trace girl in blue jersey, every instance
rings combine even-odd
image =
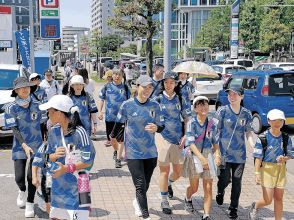
[[[97,114],[98,110],[95,101],[91,95],[86,92],[85,93],[84,87],[85,83],[83,77],[79,75],[76,75],[71,78],[70,83],[70,90],[69,95],[73,101],[74,105],[79,107],[79,111],[80,117],[83,125],[89,136],[91,136],[92,133],[95,134],[97,129],[97,119],[98,121]]]
[[[187,80],[189,74],[184,72],[179,72],[178,75],[179,79],[179,83],[180,91],[182,95],[182,96],[186,101],[188,104],[190,101],[192,96],[195,91],[195,89],[192,83]],[[190,108],[190,105],[189,106]]]
[[[274,198],[274,214],[276,220],[281,220],[283,213],[283,198],[286,181],[286,161],[294,158],[294,147],[290,137],[286,133],[282,133],[281,130],[285,122],[285,116],[283,111],[274,108],[273,110],[269,111],[267,117],[270,127],[264,134],[264,147],[261,140],[262,137],[258,138],[254,150],[253,156],[256,158],[255,163],[255,175],[256,183],[262,185],[263,198],[257,201],[252,204],[248,214],[248,218],[253,220],[258,219],[258,211],[264,207],[271,204]]]
[[[206,220],[210,219],[209,215],[210,213],[212,202],[212,189],[213,177],[217,175],[210,171],[215,169],[214,162],[212,156],[215,152],[215,164],[220,166],[221,158],[218,143],[218,132],[217,127],[213,119],[208,120],[209,105],[209,101],[207,97],[203,96],[198,96],[194,99],[193,104],[194,110],[196,114],[193,118],[190,119],[187,125],[186,134],[186,144],[187,148],[185,148],[184,152],[190,152],[186,156],[184,166],[183,177],[189,178],[190,184],[187,188],[186,192],[185,205],[185,209],[189,212],[193,213],[195,209],[194,208],[192,202],[192,195],[197,192],[199,184],[199,178],[203,178],[204,202],[204,214],[202,219]],[[195,167],[199,166],[193,161],[198,158],[200,162],[202,167],[201,172]]]
[[[181,150],[184,146],[185,138],[184,139],[185,124],[188,120],[191,115],[191,110],[185,106],[187,105],[184,98],[183,100],[180,95],[175,92],[175,89],[177,84],[176,77],[177,79],[177,74],[173,72],[166,72],[163,81],[164,89],[163,93],[158,96],[156,100],[158,101],[162,109],[164,120],[165,127],[161,134],[156,134],[156,144],[158,147],[158,159],[160,170],[160,187],[161,195],[162,199],[161,204],[162,211],[166,214],[171,214],[172,212],[167,197],[172,198],[173,196],[172,183],[178,179],[181,175],[182,170],[183,166],[184,158],[181,154]],[[172,163],[173,168],[173,172],[169,176],[170,170],[170,163]]]
[[[137,79],[138,93],[137,97],[129,99],[122,104],[119,111],[113,133],[116,138],[122,126],[126,123],[124,143],[127,162],[128,167],[132,177],[132,179],[136,189],[136,199],[132,202],[135,209],[135,215],[141,216],[145,219],[150,219],[149,215],[146,192],[147,193],[152,175],[157,163],[157,150],[154,139],[154,133],[162,131],[164,127],[163,124],[163,119],[160,107],[158,103],[149,99],[150,96],[153,90],[152,79],[146,75],[142,75]]]
[[[76,107],[73,108],[73,101],[68,96],[62,95],[56,95],[50,99],[47,103],[40,105],[40,110],[48,110],[49,118],[53,125],[48,135],[48,146],[46,154],[49,154],[49,158],[52,166],[54,165],[55,169],[51,170],[52,173],[51,204],[50,218],[56,219],[85,220],[89,218],[89,207],[80,207],[78,188],[77,171],[88,169],[93,165],[95,154],[95,149],[85,129],[81,126],[81,122]]]
[[[14,160],[15,180],[19,188],[19,193],[17,199],[17,206],[22,207],[26,206],[25,213],[25,217],[34,217],[34,198],[36,190],[35,186],[32,183],[32,163],[34,156],[42,142],[42,136],[40,128],[42,112],[39,109],[39,104],[32,101],[30,93],[35,92],[31,89],[34,85],[28,81],[25,77],[18,77],[14,82],[14,88],[11,96],[15,97],[15,101],[9,104],[5,108],[5,127],[12,128],[14,136],[12,150],[12,159]],[[29,158],[29,165],[27,169],[28,195],[26,203],[25,201],[25,193],[26,189],[25,178],[25,171],[27,160]]]

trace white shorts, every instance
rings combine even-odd
[[[59,208],[51,207],[50,214],[50,218],[64,219],[69,220],[88,220],[89,218],[89,210],[71,210],[63,209]]]

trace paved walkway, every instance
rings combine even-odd
[[[121,169],[114,168],[114,161],[112,157],[113,148],[104,146],[105,139],[98,138],[101,140],[95,142],[96,154],[96,158],[94,166],[91,172],[92,201],[92,206],[91,219],[141,219],[134,215],[134,211],[132,203],[135,194],[130,174],[126,165]],[[150,214],[152,219],[201,219],[203,199],[203,191],[200,184],[198,193],[193,196],[193,203],[197,210],[194,215],[188,213],[184,210],[183,203],[186,187],[188,183],[187,179],[182,178],[173,184],[175,198],[169,201],[173,208],[173,215],[169,216],[162,213],[160,209],[159,178],[159,170],[157,167],[154,172],[148,193],[148,201]],[[247,210],[253,200],[261,198],[261,187],[256,185],[254,179],[254,175],[252,162],[248,162],[245,171],[243,178],[243,186],[240,200],[239,215],[239,219],[247,219]],[[228,219],[225,211],[228,207],[230,192],[230,185],[226,191],[224,206],[220,207],[216,204],[215,199],[213,200],[212,215],[213,219],[218,220]],[[287,190],[284,197],[284,219],[294,219],[294,194],[290,194]],[[261,219],[274,219],[273,204],[267,208],[261,210]],[[288,175],[288,186],[293,191],[293,185],[294,179],[293,175]],[[213,198],[215,198],[216,192],[216,181],[214,181],[213,190]],[[101,125],[98,133],[103,134],[104,125]]]

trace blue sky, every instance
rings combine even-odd
[[[88,27],[90,28],[91,23],[90,19],[91,15],[91,11],[90,7],[92,0],[60,0],[60,11],[61,27],[68,26],[84,27]]]

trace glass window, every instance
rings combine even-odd
[[[197,5],[197,0],[191,0],[191,5]]]
[[[8,90],[13,88],[13,83],[14,79],[18,77],[19,75],[19,71],[15,70],[10,70],[0,69],[0,89],[3,90]]]
[[[238,87],[242,87],[243,81],[243,79],[241,78],[231,78],[231,80],[230,80],[228,88],[234,87],[234,88]]]
[[[250,79],[244,79],[243,85],[244,89],[251,90],[252,90],[256,89],[257,85],[257,78],[252,78]]]
[[[269,77],[269,95],[272,96],[285,96],[294,95],[294,75],[292,74],[284,74],[282,75],[277,75]]]
[[[186,5],[187,7],[188,3],[188,0],[181,0],[181,5]]]

